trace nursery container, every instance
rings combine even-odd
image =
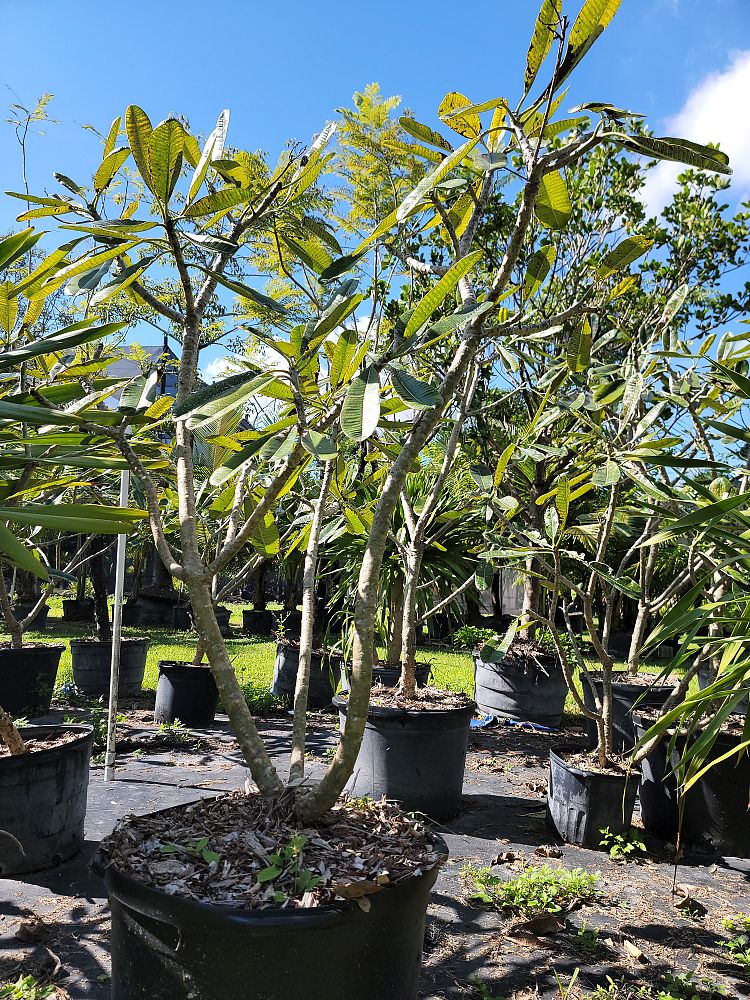
[[[367,897],[370,904],[366,913],[353,901],[342,901],[316,908],[272,908],[261,911],[198,902],[137,883],[110,865],[106,854],[101,850],[93,865],[104,877],[111,909],[112,1000],[227,1000],[231,998],[285,1000],[302,995],[307,1000],[416,1000],[427,904],[440,865],[397,883]],[[448,853],[444,843],[435,836],[436,847],[446,859]]]
[[[29,625],[29,629],[37,631],[41,631],[47,626],[49,610],[48,605],[44,604],[35,615]],[[33,610],[37,602],[25,604],[14,604],[12,607],[13,614],[17,621],[23,621]]]
[[[632,718],[633,710],[661,709],[672,692],[672,685],[659,684],[651,687],[626,681],[612,679],[612,694],[613,752],[619,754],[629,752],[636,743]],[[590,685],[584,676],[581,676],[584,704],[591,710],[596,711],[596,701]],[[587,738],[591,747],[597,747],[598,735],[596,721],[586,717],[584,721]],[[589,674],[596,691],[597,698],[601,699],[603,690],[601,674]]]
[[[620,834],[630,829],[640,773],[634,771],[629,774],[609,774],[586,770],[572,765],[550,750],[550,765],[547,800],[547,823],[565,842],[582,846],[596,847],[600,845],[602,828],[607,827],[612,834]]]
[[[263,637],[270,637],[275,633],[276,627],[276,617],[274,611],[268,610],[244,609],[242,613],[243,619],[243,631],[248,634]]]
[[[354,796],[386,797],[397,800],[405,810],[423,812],[433,819],[442,820],[451,818],[459,812],[471,719],[475,706],[471,703],[461,708],[413,710],[370,705],[364,736],[352,777],[346,788]],[[337,697],[333,703],[339,708],[341,725],[345,725],[347,698]]]
[[[83,842],[90,760],[93,737],[92,727],[85,725],[62,725],[58,726],[26,726],[19,730],[22,738],[28,740],[65,732],[80,733],[76,739],[63,745],[19,755],[0,757],[0,829],[11,836],[0,835],[0,877],[36,871],[56,865],[76,854]]]
[[[529,722],[551,728],[559,728],[567,694],[567,686],[561,664],[555,657],[545,655],[537,660],[518,655],[511,650],[499,664],[484,662],[478,650],[474,650],[473,656],[475,675],[475,698],[479,712],[495,717],[522,722]]]
[[[81,639],[70,642],[74,683],[87,696],[96,698],[109,695],[111,668],[112,643]],[[147,653],[151,640],[144,638],[122,638],[121,642],[118,697],[126,697],[140,694],[146,663]]]
[[[94,601],[90,598],[84,598],[82,599],[64,599],[62,602],[63,616],[63,620],[67,622],[83,622],[88,623],[94,621]]]
[[[214,721],[219,696],[217,687],[210,668],[179,661],[160,661],[154,716],[154,723],[159,724],[172,724],[177,719],[188,726],[203,727],[210,726]]]
[[[63,644],[25,645],[19,649],[6,646],[0,649],[0,705],[14,717],[32,717],[49,713],[60,658],[65,648]]]
[[[750,697],[746,694],[737,704],[733,710],[733,714],[746,716],[748,713],[748,707],[750,703]],[[700,689],[704,689],[711,683],[709,670],[707,666],[699,669],[697,676]]]
[[[313,650],[311,657],[308,708],[324,708],[330,705],[341,677],[343,662],[340,656],[333,656]],[[299,663],[299,647],[285,642],[278,641],[271,692],[277,697],[287,699],[290,703],[293,700]]]

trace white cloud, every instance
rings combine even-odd
[[[201,374],[204,381],[208,383],[212,383],[228,374],[228,368],[231,363],[231,358],[225,356],[211,359],[202,369]]]
[[[733,173],[731,190],[736,197],[744,197],[750,190],[750,49],[737,53],[724,71],[711,74],[702,80],[689,94],[682,108],[666,122],[665,134],[685,138],[702,143],[719,143],[722,150],[728,154]],[[658,213],[669,201],[674,190],[677,176],[685,168],[677,164],[662,162],[649,172],[643,192],[644,203],[651,212]]]

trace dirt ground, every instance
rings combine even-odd
[[[581,750],[585,744],[581,730],[550,735],[504,726],[472,732],[460,815],[438,829],[450,848],[450,859],[440,873],[428,912],[420,995],[425,1000],[472,997],[482,1000],[522,1000],[533,996],[562,998],[575,974],[571,1000],[611,981],[623,984],[617,998],[634,997],[642,984],[681,998],[712,995],[750,996],[750,978],[720,944],[735,935],[723,928],[723,919],[739,912],[750,913],[750,861],[692,856],[675,866],[670,846],[644,836],[647,852],[635,851],[636,860],[612,861],[608,853],[560,845],[545,827],[545,799],[549,749]],[[146,812],[246,785],[247,772],[223,718],[210,730],[190,733],[163,731],[154,726],[147,702],[132,704],[119,731],[120,754],[115,782],[104,782],[101,763],[93,764],[84,852],[58,869],[0,882],[0,985],[28,974],[54,986],[60,1000],[109,1000],[108,906],[101,882],[88,866],[97,845],[122,814]],[[471,902],[462,869],[465,864],[490,867],[501,878],[513,879],[528,865],[576,868],[599,874],[597,901],[540,921],[502,913]],[[323,766],[328,748],[334,744],[336,716],[321,712],[310,719],[309,751],[312,774]],[[271,752],[282,766],[288,753],[291,723],[285,716],[260,723]],[[56,720],[72,715],[85,720],[86,710],[63,707],[53,713]]]

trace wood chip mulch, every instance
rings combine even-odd
[[[386,801],[344,800],[315,824],[305,825],[295,818],[292,795],[273,802],[258,795],[238,792],[140,817],[130,816],[121,820],[102,846],[117,869],[137,881],[170,894],[210,903],[250,909],[318,907],[342,899],[355,899],[364,910],[369,908],[368,896],[393,884],[441,864],[445,853],[423,824],[406,816],[393,804]]]

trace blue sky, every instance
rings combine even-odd
[[[45,90],[55,95],[50,114],[60,122],[29,141],[31,192],[56,189],[51,173],[57,169],[85,183],[100,159],[97,139],[80,127],[89,122],[104,130],[129,102],[141,104],[154,122],[174,112],[187,116],[194,131],[207,133],[223,106],[232,109],[231,143],[266,150],[274,157],[287,137],[306,140],[366,83],[378,80],[385,94],[399,94],[420,119],[430,121],[445,91],[460,90],[476,101],[502,96],[517,99],[529,39],[539,0],[476,0],[472,3],[333,0],[310,2],[213,4],[191,0],[133,0],[125,5],[72,0],[65,6],[45,0],[0,0],[5,40],[0,68],[0,99],[4,108],[17,99],[29,105]],[[735,162],[735,196],[750,192],[750,0],[624,0],[616,17],[572,79],[568,107],[584,100],[604,100],[644,113],[650,125],[663,135],[678,124],[691,139],[721,141]],[[0,126],[0,190],[20,189],[20,159],[11,127]],[[21,204],[1,198],[0,230],[11,226]],[[671,179],[668,167],[654,182],[654,205],[664,198]],[[574,18],[581,0],[564,5]]]

